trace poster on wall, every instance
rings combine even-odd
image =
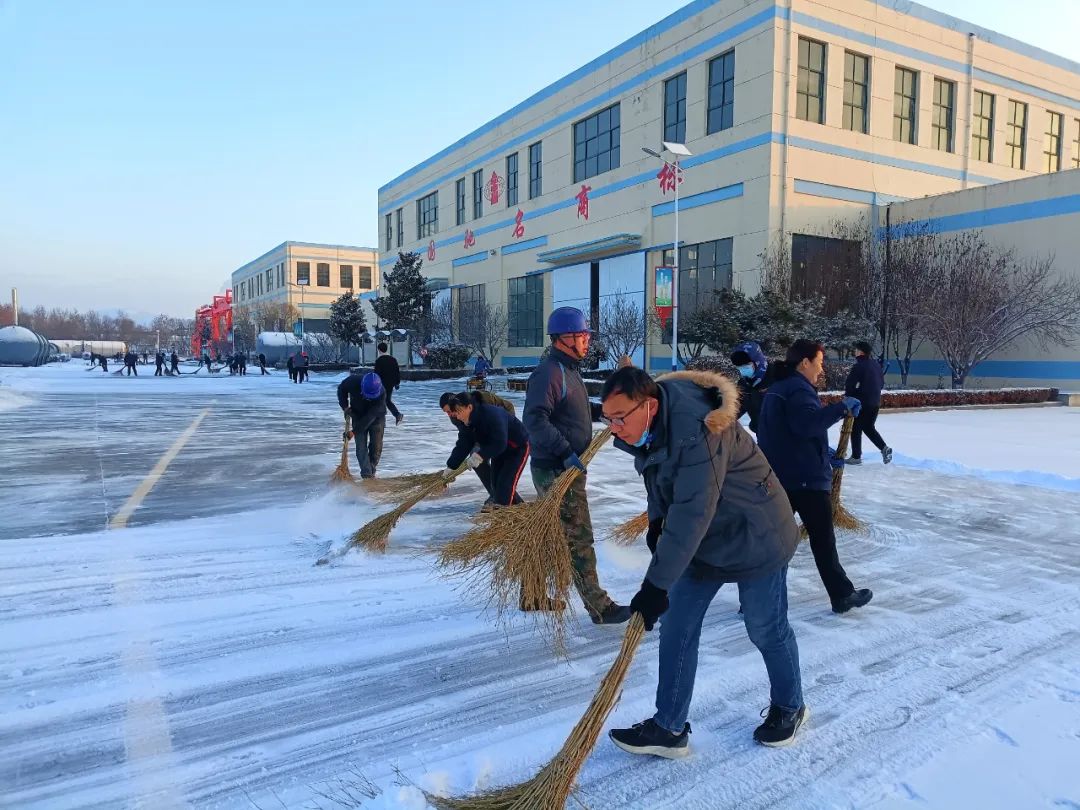
[[[662,324],[666,324],[672,313],[672,301],[673,267],[656,267],[655,274],[655,307]]]

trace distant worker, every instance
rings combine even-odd
[[[876,428],[876,421],[880,411],[881,393],[884,386],[884,375],[880,363],[871,357],[872,347],[866,340],[855,343],[856,361],[850,372],[845,385],[845,395],[859,400],[862,404],[860,411],[854,420],[851,438],[851,457],[847,460],[847,464],[862,465],[862,438],[864,433],[881,452],[884,464],[888,464],[892,461],[893,452]]]
[[[395,418],[395,424],[400,424],[404,418],[402,414],[392,401],[392,392],[400,387],[401,378],[399,365],[397,361],[389,352],[389,347],[385,341],[377,345],[378,355],[374,364],[374,371],[379,377],[386,393],[386,408]]]
[[[155,355],[155,372],[154,376],[164,376],[164,368],[165,358],[164,353],[159,350]]]
[[[258,362],[260,369],[261,375],[268,375],[269,371],[268,373],[266,366],[266,358],[264,353],[260,352],[258,355]]]
[[[301,352],[298,367],[298,382],[301,383],[307,381],[309,369],[309,358],[306,352]]]
[[[752,341],[746,341],[735,346],[729,358],[739,374],[738,387],[740,394],[739,417],[749,413],[749,428],[753,433],[757,433],[758,418],[760,413],[763,399],[768,386],[772,381],[772,375],[768,361],[759,344]]]
[[[298,382],[297,377],[297,371],[295,355],[289,355],[286,366],[291,382],[296,383]]]
[[[170,370],[172,374],[178,375],[180,372],[178,367],[179,359],[178,355],[176,351],[172,351],[170,357]]]
[[[385,392],[379,376],[373,372],[363,373],[363,369],[354,369],[337,387],[338,403],[342,410],[350,415],[356,455],[361,471],[361,477],[365,479],[375,478],[382,450],[386,410]]]

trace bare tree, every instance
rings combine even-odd
[[[492,361],[508,340],[508,316],[501,305],[493,306],[485,301],[478,301],[463,309],[460,305],[457,320],[456,341],[460,344],[468,347]]]
[[[233,333],[235,346],[241,350],[251,350],[255,348],[258,331],[258,326],[255,319],[255,313],[250,307],[242,306],[233,306]]]
[[[886,234],[881,279],[881,333],[884,341],[883,352],[896,360],[901,378],[901,385],[908,385],[912,359],[926,340],[926,331],[920,313],[924,303],[932,291],[932,267],[938,239],[927,225],[910,225]]]
[[[256,305],[253,310],[253,317],[260,331],[290,332],[294,323],[299,319],[299,310],[291,304],[283,302],[267,302]]]
[[[965,232],[949,238],[937,239],[934,248],[929,293],[919,308],[919,317],[928,339],[938,348],[950,368],[953,388],[963,388],[966,379],[976,365],[1022,338],[1030,339],[1043,348],[1053,345],[1074,345],[1080,335],[1080,280],[1065,277],[1055,272],[1053,256],[1019,260],[1013,249],[994,247],[978,232]]]
[[[501,304],[493,307],[485,302],[482,306],[481,316],[485,324],[485,339],[487,354],[487,359],[493,362],[505,345],[508,339],[509,323],[508,314]]]
[[[446,294],[433,302],[426,317],[426,322],[421,325],[421,333],[426,342],[439,345],[448,344],[454,342],[454,329],[455,323],[452,296]]]
[[[599,338],[604,344],[610,358],[614,363],[624,356],[631,356],[645,344],[648,324],[644,309],[636,305],[632,297],[620,289],[604,298],[599,310],[598,319]]]

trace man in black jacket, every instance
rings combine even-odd
[[[864,433],[882,453],[884,463],[889,464],[892,459],[892,450],[886,443],[876,428],[876,421],[880,410],[881,392],[884,386],[884,375],[880,364],[871,357],[872,348],[868,342],[860,341],[855,344],[856,352],[856,361],[850,372],[845,385],[845,396],[857,398],[862,405],[859,415],[855,418],[851,438],[852,455],[846,463],[858,465],[862,463],[862,438]]]
[[[158,350],[155,355],[155,372],[154,376],[164,376],[164,370],[165,357],[164,353]]]
[[[547,330],[552,342],[547,356],[532,373],[528,381],[523,420],[532,446],[531,473],[537,492],[542,496],[565,469],[576,468],[582,472],[573,482],[561,505],[560,515],[569,544],[575,575],[575,586],[593,622],[597,624],[618,624],[629,620],[630,610],[613,602],[598,580],[592,528],[586,492],[585,467],[579,456],[591,443],[593,422],[600,418],[600,406],[590,402],[580,371],[580,364],[587,352],[592,337],[587,319],[581,311],[571,307],[559,307],[550,314]]]
[[[395,418],[395,424],[400,424],[403,419],[403,415],[392,401],[392,392],[400,387],[401,378],[399,365],[397,361],[389,352],[388,344],[384,342],[378,344],[377,349],[379,354],[374,363],[374,372],[379,376],[386,394],[386,408]]]
[[[180,373],[178,367],[179,359],[178,355],[176,351],[172,351],[170,355],[170,369],[171,373],[175,375]]]
[[[798,544],[798,532],[787,498],[762,452],[738,423],[739,397],[734,384],[724,376],[707,372],[681,372],[663,375],[657,382],[641,369],[627,368],[614,373],[605,383],[602,395],[604,414],[616,438],[615,445],[633,456],[635,468],[645,483],[650,520],[660,526],[648,537],[652,558],[640,590],[629,606],[643,618],[647,631],[661,617],[656,715],[632,728],[611,730],[610,736],[619,747],[630,752],[674,758],[688,754],[689,712],[703,618],[723,583],[737,583],[746,632],[763,657],[771,688],[771,703],[766,721],[753,733],[756,742],[776,747],[790,743],[805,719],[797,643],[787,616],[787,566]]]
[[[361,476],[366,479],[375,477],[382,450],[386,410],[385,394],[379,377],[373,373],[364,374],[362,369],[355,369],[337,387],[337,396],[340,408],[350,414],[352,432],[355,442],[355,453],[361,469]]]

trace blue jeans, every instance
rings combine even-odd
[[[689,713],[698,662],[698,651],[702,622],[710,604],[723,583],[694,577],[688,571],[675,583],[669,594],[669,610],[660,618],[659,675],[654,722],[671,732],[681,734]],[[797,639],[787,619],[786,566],[775,573],[755,580],[737,583],[745,626],[749,637],[762,655],[770,681],[771,703],[787,711],[795,711],[803,706]]]

